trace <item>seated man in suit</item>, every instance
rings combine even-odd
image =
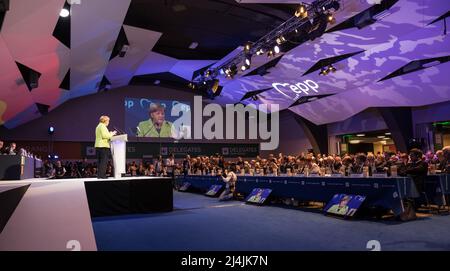
[[[400,160],[397,165],[397,172],[398,176],[405,176],[407,175],[406,170],[409,162],[409,158],[408,154],[404,153],[401,153],[400,156]]]
[[[410,162],[407,164],[405,172],[407,175],[411,177],[421,197],[412,199],[408,199],[407,202],[412,204],[412,208],[414,212],[418,210],[416,209],[424,202],[423,198],[423,194],[425,191],[425,179],[427,175],[428,171],[428,164],[424,160],[422,151],[416,148],[410,150]],[[415,218],[415,213],[411,216]]]
[[[55,172],[55,176],[53,177],[58,178],[64,178],[65,174],[66,174],[66,170],[64,166],[62,165],[61,161],[58,160],[56,163],[55,167],[54,168]]]
[[[425,182],[425,177],[427,176],[428,170],[428,164],[424,161],[423,160],[423,154],[421,150],[415,148],[410,150],[410,163],[407,165],[405,173],[410,176],[414,181],[417,189],[419,193],[424,192],[425,190],[424,186]]]
[[[361,153],[357,155],[355,161],[351,166],[350,170],[351,174],[363,174],[363,169],[365,165],[366,159],[366,155],[362,153]]]
[[[149,119],[144,121],[140,122],[138,126],[138,132],[137,137],[161,137],[165,138],[170,137],[175,137],[175,130],[172,123],[165,120],[165,107],[160,104],[152,103],[149,108]]]
[[[342,174],[343,168],[341,157],[337,156],[334,159],[332,166],[332,174]]]

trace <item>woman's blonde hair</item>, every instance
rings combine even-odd
[[[110,120],[111,119],[107,116],[104,116],[104,115],[100,117],[99,121],[102,123],[104,123]]]

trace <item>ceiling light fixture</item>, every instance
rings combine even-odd
[[[360,140],[350,140],[349,143],[352,144],[358,144],[362,141]]]
[[[241,52],[237,52],[233,57],[229,58],[220,64],[212,68],[212,73],[209,77],[208,80],[217,76],[220,70],[236,66],[236,72],[230,72],[226,75],[230,77],[237,74],[237,71],[241,68],[244,63],[248,65],[247,57],[251,60],[252,55],[261,55],[267,53],[268,57],[272,57],[291,48],[291,44],[285,44],[293,37],[303,40],[313,40],[321,36],[325,31],[328,23],[327,16],[330,15],[330,20],[335,19],[331,14],[337,11],[339,8],[341,0],[313,0],[306,3],[302,3],[298,5],[295,11],[295,16],[291,17],[254,42],[251,41],[245,42],[241,48]],[[205,76],[202,72],[192,81],[201,82],[205,80]],[[198,42],[193,42],[189,48],[193,49],[198,46]],[[335,71],[333,66],[326,73]],[[301,35],[305,37],[299,37]]]
[[[281,36],[276,39],[276,43],[279,45],[284,44],[282,43],[286,42],[286,40],[284,36]]]
[[[280,53],[280,47],[276,45],[275,44],[273,52],[276,54]]]
[[[60,11],[60,14],[59,15],[64,18],[68,17],[70,15],[70,11],[68,9],[64,8]]]
[[[301,4],[302,5],[299,5],[294,14],[296,17],[304,19],[302,18],[304,18],[308,16],[308,13],[305,5]]]
[[[199,45],[198,42],[193,42],[189,45],[189,49],[196,49],[198,46]]]
[[[244,45],[244,50],[245,52],[249,52],[251,48],[251,44],[252,43],[248,42]]]

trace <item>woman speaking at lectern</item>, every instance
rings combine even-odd
[[[107,179],[106,172],[108,159],[110,152],[110,140],[112,136],[116,135],[116,131],[111,132],[106,128],[109,124],[110,118],[107,116],[100,116],[99,123],[96,128],[95,132],[96,136],[95,143],[96,152],[98,161],[97,160],[98,170],[98,179]]]

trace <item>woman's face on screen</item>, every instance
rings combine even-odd
[[[165,114],[164,110],[159,110],[152,113],[151,112],[151,117],[153,122],[160,125],[164,122],[165,118]]]

